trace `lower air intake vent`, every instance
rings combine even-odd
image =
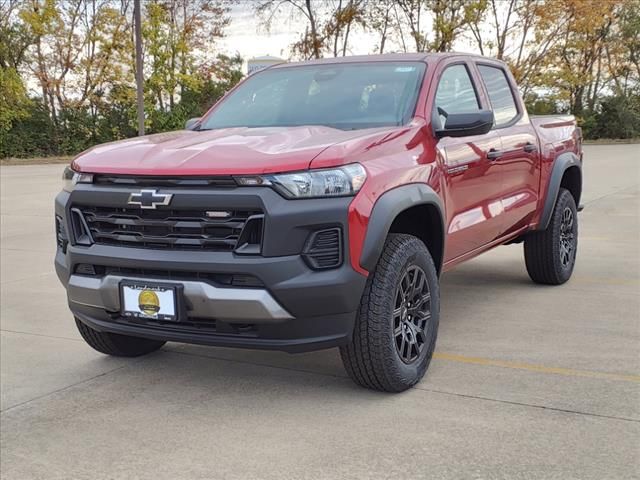
[[[312,233],[306,244],[303,256],[311,268],[316,269],[327,269],[339,267],[342,263],[342,237],[340,228],[333,228],[322,230]]]

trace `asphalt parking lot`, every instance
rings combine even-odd
[[[526,275],[521,244],[498,248],[442,276],[442,315],[436,357],[425,379],[415,389],[399,395],[376,393],[356,387],[346,376],[336,350],[297,355],[170,344],[157,353],[133,360],[104,357],[90,349],[80,338],[66,306],[65,294],[54,273],[53,198],[60,188],[61,165],[3,167],[1,171],[1,473],[2,479],[213,478],[227,479],[376,478],[508,478],[607,479],[638,478],[640,466],[640,145],[586,146],[584,208],[581,214],[578,260],[573,279],[562,287],[535,286]]]

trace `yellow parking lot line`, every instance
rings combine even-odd
[[[609,277],[584,276],[580,275],[576,275],[573,280],[575,283],[609,285],[625,285],[640,286],[640,280],[634,279],[615,278]]]
[[[433,357],[437,359],[484,366],[490,366],[530,371],[567,376],[580,377],[596,378],[640,383],[640,375],[620,374],[571,369],[567,368],[553,367],[492,359],[476,357],[472,357],[442,352],[436,352]]]

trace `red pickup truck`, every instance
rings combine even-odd
[[[64,188],[55,201],[57,240],[56,269],[82,337],[95,349],[109,355],[136,356],[152,352],[168,341],[298,352],[338,346],[348,374],[357,384],[374,389],[397,392],[415,385],[425,374],[434,351],[439,320],[439,275],[456,265],[498,245],[523,242],[527,271],[534,282],[559,285],[572,275],[577,249],[577,213],[582,187],[581,132],[572,116],[529,118],[508,68],[501,62],[477,56],[450,53],[365,56],[277,65],[248,77],[222,99],[202,118],[190,120],[185,130],[141,137],[94,147],[78,156],[64,174]]]

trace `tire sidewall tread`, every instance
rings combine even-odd
[[[390,234],[386,242],[381,256],[375,270],[369,275],[358,313],[351,343],[340,350],[347,372],[356,383],[371,389],[392,392],[397,392],[405,390],[416,384],[424,375],[432,357],[435,346],[439,316],[439,289],[437,272],[432,258],[423,242],[414,236],[402,234]],[[409,365],[401,361],[396,350],[393,335],[392,315],[397,285],[405,271],[411,265],[419,265],[425,273],[431,296],[431,318],[428,324],[427,345],[419,360]]]

